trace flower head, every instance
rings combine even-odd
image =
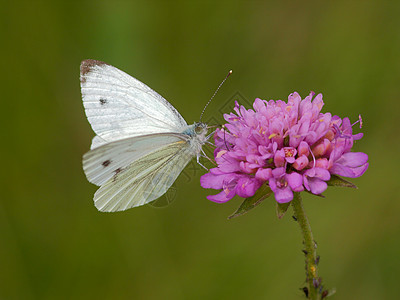
[[[214,152],[214,156],[217,166],[201,177],[201,187],[221,190],[219,194],[207,196],[209,200],[220,203],[228,201],[236,195],[246,198],[254,195],[257,190],[264,184],[269,185],[279,203],[290,202],[293,198],[293,192],[300,192],[305,190],[318,195],[325,191],[332,174],[348,177],[360,177],[368,167],[368,157],[365,153],[357,152],[350,152],[354,142],[362,138],[362,133],[353,135],[352,128],[356,123],[362,123],[361,116],[357,122],[352,125],[348,118],[340,118],[329,113],[320,113],[323,106],[322,93],[314,97],[313,91],[303,101],[297,92],[288,96],[288,102],[256,99],[253,105],[253,109],[246,109],[235,102],[234,113],[223,115],[227,122],[222,129],[217,129],[214,137],[216,148]]]

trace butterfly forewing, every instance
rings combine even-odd
[[[188,125],[185,121],[172,105],[161,96],[146,85],[118,69],[103,62],[92,60],[84,60],[81,65],[81,88],[84,106],[87,117],[93,129],[98,137],[93,139],[92,149],[110,142],[129,137],[166,132],[179,132],[179,130]]]

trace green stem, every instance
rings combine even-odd
[[[321,280],[318,276],[317,267],[318,262],[317,258],[316,249],[316,244],[313,238],[311,229],[310,224],[304,210],[300,193],[294,193],[294,198],[292,202],[294,213],[301,230],[303,237],[304,248],[303,252],[305,253],[306,261],[306,275],[307,289],[308,299],[321,299]]]

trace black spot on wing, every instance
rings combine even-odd
[[[114,172],[115,173],[113,177],[113,181],[114,183],[117,179],[117,175],[123,170],[121,168],[117,168]]]
[[[111,161],[109,160],[107,160],[102,163],[103,167],[108,167],[106,166],[110,165]]]
[[[99,101],[101,105],[103,105],[107,103],[107,99],[103,98],[99,98],[101,99]]]

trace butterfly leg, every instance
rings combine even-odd
[[[208,169],[202,164],[201,164],[199,160],[200,156],[199,154],[197,157],[197,163],[206,170],[208,171]]]
[[[201,149],[202,155],[200,155],[200,156],[205,158],[209,160],[209,161],[215,165],[217,164],[211,159],[207,156],[203,149]]]
[[[207,144],[212,146],[215,147],[216,147],[214,144],[208,141],[206,141]]]
[[[216,130],[212,131],[209,135],[206,136],[206,140],[207,140],[217,131]]]

